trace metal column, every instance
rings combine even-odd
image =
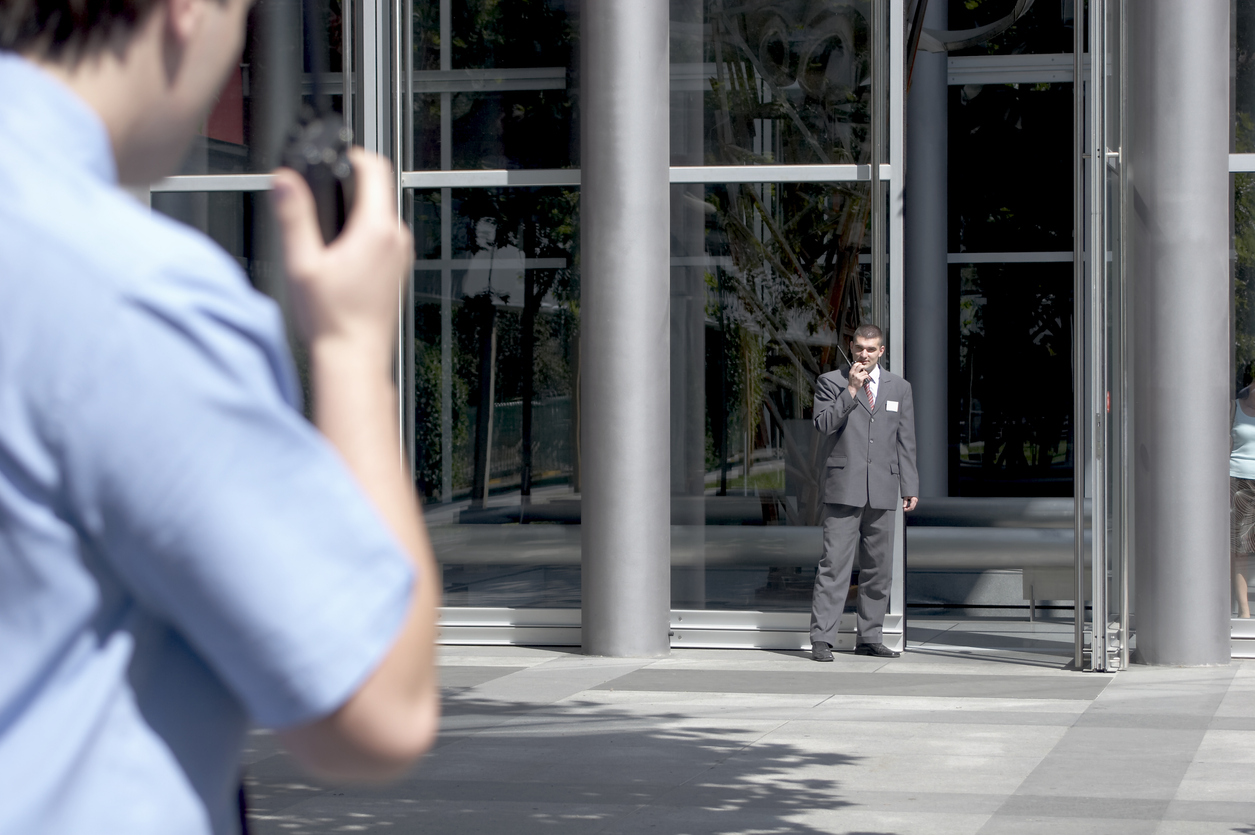
[[[667,0],[586,0],[581,9],[581,375],[582,535],[582,641],[586,654],[647,657],[668,655],[670,599],[669,344],[669,17]]]
[[[908,96],[906,190],[909,195],[905,209],[905,327],[910,336],[906,344],[905,375],[912,385],[916,419],[917,453],[921,496],[942,497],[948,496],[949,425],[948,392],[949,337],[948,256],[948,53],[917,52]],[[947,3],[934,0],[927,7],[924,24],[931,30],[948,29]]]
[[[1129,265],[1134,355],[1133,426],[1136,639],[1138,660],[1149,664],[1204,665],[1229,663],[1230,653],[1227,465],[1230,448],[1228,359],[1229,355],[1228,188],[1230,0],[1139,0],[1128,5],[1127,35],[1129,92],[1127,137]]]

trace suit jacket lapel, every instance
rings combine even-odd
[[[871,411],[873,416],[885,410],[884,404],[887,398],[892,392],[888,372],[882,369],[874,408]]]

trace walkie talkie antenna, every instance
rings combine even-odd
[[[302,0],[304,5],[305,46],[312,82],[312,104],[301,104],[297,120],[290,132],[281,157],[282,164],[292,168],[304,177],[314,197],[320,228],[326,242],[333,240],[345,224],[353,200],[354,176],[347,154],[353,134],[338,112],[334,111],[324,82],[328,65],[327,31],[321,12],[321,0]]]
[[[326,91],[325,79],[329,71],[329,67],[326,20],[323,13],[322,0],[302,0],[304,15],[305,46],[312,82],[312,102],[315,112],[321,115],[331,112],[331,97]]]

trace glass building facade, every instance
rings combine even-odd
[[[1073,619],[1078,597],[1077,662],[1102,670],[1127,665],[1135,640],[1137,398],[1132,367],[1138,289],[1127,255],[1130,196],[1125,108],[1131,100],[1128,46],[1140,32],[1121,0],[817,0],[670,0],[665,120],[669,141],[669,306],[666,458],[669,462],[669,553],[671,645],[805,647],[823,510],[819,487],[827,448],[810,423],[815,379],[843,364],[854,327],[870,320],[886,329],[889,367],[915,383],[921,424],[921,509],[901,524],[886,644],[902,645],[906,621],[933,615]],[[398,348],[405,450],[442,567],[444,640],[578,645],[587,614],[585,498],[618,488],[589,467],[586,351],[598,335],[585,320],[582,189],[588,185],[588,117],[606,55],[586,52],[588,18],[607,4],[585,0],[318,0],[317,31],[306,31],[301,0],[257,0],[246,50],[181,171],[151,188],[152,207],[203,230],[237,258],[256,286],[282,300],[281,264],[263,191],[300,96],[326,89],[361,143],[394,160],[400,212],[414,234],[416,258]],[[1255,332],[1251,303],[1255,85],[1255,2],[1233,0],[1221,50],[1232,53],[1230,352],[1231,402],[1252,382]],[[1234,533],[1230,551],[1234,653],[1243,654],[1252,550]]]

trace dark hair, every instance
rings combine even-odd
[[[884,344],[883,332],[878,326],[868,323],[863,323],[854,332],[852,339],[857,338],[868,339],[875,338],[881,346]]]
[[[110,42],[114,38],[135,29],[160,0],[0,0],[0,49],[34,55],[47,60],[76,62]]]

